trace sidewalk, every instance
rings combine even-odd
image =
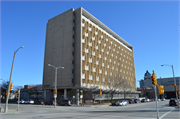
[[[16,110],[8,109],[8,112],[6,113],[4,113],[4,109],[2,109],[2,112],[0,114],[13,114],[24,113],[28,111],[24,111],[20,110],[18,111]]]

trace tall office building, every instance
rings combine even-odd
[[[54,65],[56,67],[64,67],[64,69],[58,69],[57,74],[57,81],[58,97],[62,97],[63,94],[65,98],[68,97],[68,91],[72,89],[75,86],[88,86],[99,86],[99,88],[104,89],[106,88],[106,77],[120,77],[126,80],[128,84],[133,88],[136,89],[136,85],[135,70],[133,52],[133,47],[101,22],[81,7],[75,10],[73,8],[49,20],[48,19],[46,34],[45,53],[44,60],[43,83],[43,88],[45,91],[45,96],[47,97],[52,96],[52,90],[54,89],[55,75],[55,70],[53,67],[49,67],[48,64]]]

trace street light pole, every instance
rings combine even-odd
[[[172,67],[172,69],[174,80],[174,84],[175,88],[178,88],[176,86],[176,82],[175,77],[173,65],[169,65],[165,64],[160,66],[168,66]],[[176,89],[175,89],[176,97],[177,103],[179,108],[179,104],[178,97]]]
[[[56,67],[50,64],[47,65],[49,66],[53,66],[51,67],[55,68],[55,91],[57,88],[57,70],[60,68],[64,69],[64,67]],[[55,104],[54,107],[56,107],[56,98],[58,97],[53,97],[55,98],[54,102],[55,100]]]
[[[17,52],[20,48],[23,48],[23,46],[22,46],[18,48],[14,53],[12,65],[11,70],[9,82],[8,91],[6,99],[5,110],[4,112],[7,113],[8,111],[8,106],[9,92],[10,92],[9,89],[10,91],[11,80],[13,69],[14,64],[15,56]]]

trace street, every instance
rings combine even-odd
[[[94,105],[81,107],[75,106],[57,106],[55,109],[54,106],[46,105],[33,105],[21,104],[20,107],[19,112],[15,111],[17,110],[17,104],[9,104],[9,110],[7,114],[1,113],[0,117],[2,118],[0,119],[111,119],[109,118],[117,119],[121,118],[122,119],[157,119],[156,104],[155,102],[145,102],[147,103],[134,104],[130,104],[126,106],[112,106],[106,105],[98,106],[100,105],[92,106]],[[159,119],[179,119],[180,117],[179,108],[178,108],[174,106],[169,106],[169,100],[165,100],[167,101],[158,101],[159,109]],[[4,104],[1,104],[2,107],[4,107]]]

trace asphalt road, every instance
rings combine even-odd
[[[3,119],[157,119],[156,103],[155,102],[152,102],[148,103],[134,104],[130,104],[127,106],[111,106],[107,105],[97,106],[86,106],[82,107],[72,106],[58,106],[55,108],[52,106],[39,105],[35,105],[21,104],[18,112],[16,111],[17,109],[17,104],[9,104],[9,109],[7,114],[1,113],[0,114],[0,118]],[[180,119],[180,109],[174,106],[168,106],[169,100],[165,100],[167,101],[158,101],[159,113],[159,119]],[[4,107],[4,104],[1,104],[2,107]]]

